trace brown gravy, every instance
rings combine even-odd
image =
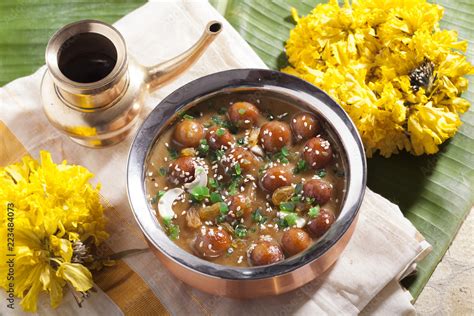
[[[172,206],[175,215],[173,219],[167,222],[159,215],[158,202],[165,191],[182,186],[170,182],[168,177],[171,164],[180,154],[181,148],[177,148],[173,137],[176,124],[183,120],[191,120],[204,125],[206,134],[214,126],[229,126],[228,110],[234,103],[242,101],[250,102],[257,107],[260,113],[254,128],[258,128],[270,121],[281,121],[290,125],[294,115],[304,110],[290,102],[265,95],[246,93],[220,94],[202,102],[188,111],[159,136],[149,156],[146,171],[145,186],[151,209],[155,211],[160,222],[178,246],[187,251],[218,264],[245,267],[255,265],[252,252],[257,244],[263,240],[267,240],[279,247],[285,258],[294,255],[282,242],[284,233],[296,226],[294,222],[295,216],[285,217],[279,211],[291,209],[286,214],[293,213],[307,222],[300,229],[309,235],[313,243],[319,239],[319,234],[311,234],[308,223],[318,216],[322,216],[322,210],[334,218],[338,216],[344,194],[345,180],[342,158],[340,154],[340,145],[327,130],[323,119],[315,116],[322,124],[320,135],[329,141],[333,153],[331,162],[322,168],[314,169],[306,163],[305,169],[296,171],[302,164],[305,141],[298,141],[292,131],[292,144],[279,151],[260,157],[256,155],[259,165],[259,170],[253,182],[242,170],[236,187],[229,189],[229,177],[230,171],[224,172],[220,163],[215,161],[216,153],[211,149],[200,158],[194,158],[207,165],[209,179],[218,180],[221,190],[217,190],[208,182],[207,186],[210,193],[215,192],[221,196],[223,203],[227,204],[231,195],[241,194],[250,202],[251,211],[236,219],[225,216],[225,209],[220,209],[219,215],[214,219],[201,219],[201,225],[195,228],[189,227],[186,214],[192,209],[195,213],[201,208],[212,206],[211,197],[204,194],[201,201],[196,201],[186,189],[183,198]],[[281,166],[292,173],[292,187],[296,191],[284,207],[274,205],[272,198],[273,193],[262,189],[261,180],[266,169],[272,165]],[[215,227],[217,232],[225,230],[230,238],[230,244],[225,244],[228,248],[219,255],[210,257],[202,254],[198,248],[196,237],[207,229],[203,227]],[[302,185],[312,179],[321,179],[332,187],[330,199],[322,205],[305,198],[305,194],[302,190]],[[235,147],[246,147],[246,143],[252,135],[251,129],[236,129],[230,129],[236,141]],[[298,194],[302,196],[303,202],[298,201]],[[319,218],[324,222],[329,220]]]

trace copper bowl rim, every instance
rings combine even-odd
[[[140,127],[130,149],[127,167],[127,189],[129,201],[135,218],[143,233],[150,243],[169,259],[186,268],[209,277],[232,280],[250,280],[274,277],[292,272],[320,258],[343,237],[357,216],[364,195],[366,184],[366,160],[362,142],[355,126],[345,111],[333,99],[320,89],[297,77],[276,71],[261,69],[235,69],[216,73],[196,79],[171,93],[154,108]],[[320,116],[324,117],[327,123],[337,135],[345,153],[347,161],[345,168],[347,180],[346,192],[340,215],[329,231],[322,238],[303,253],[272,265],[244,268],[222,265],[207,261],[185,251],[170,240],[161,227],[156,217],[149,208],[144,183],[147,159],[154,144],[163,130],[170,126],[177,114],[218,93],[228,93],[239,89],[264,89],[299,100]]]

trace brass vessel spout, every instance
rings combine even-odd
[[[167,61],[147,68],[148,77],[146,78],[151,92],[163,84],[173,79],[181,74],[185,70],[195,63],[201,56],[209,45],[213,42],[216,37],[222,30],[222,24],[217,21],[212,21],[207,24],[203,33],[197,42],[187,50],[181,54]]]
[[[222,30],[222,23],[213,20],[207,24],[201,37],[193,46],[176,57],[169,60],[150,67],[143,66],[128,55],[124,39],[114,27],[100,21],[92,20],[84,20],[67,25],[54,34],[48,44],[45,55],[47,67],[41,86],[41,93],[44,111],[50,123],[77,143],[90,147],[103,147],[115,144],[125,139],[137,121],[147,95],[169,81],[175,78],[199,59],[207,48]]]

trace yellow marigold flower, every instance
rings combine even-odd
[[[97,246],[108,237],[105,226],[104,210],[100,202],[99,190],[100,186],[95,187],[88,182],[94,176],[85,167],[74,165],[68,165],[65,161],[60,164],[54,164],[49,153],[42,151],[40,162],[26,156],[21,162],[0,169],[0,204],[3,209],[0,216],[0,235],[2,239],[10,235],[12,243],[1,243],[0,248],[0,287],[8,290],[13,283],[14,295],[22,299],[20,304],[25,311],[36,311],[37,300],[41,291],[49,293],[51,305],[55,307],[61,302],[63,295],[63,288],[68,282],[76,291],[87,292],[93,285],[89,264],[94,261],[93,254],[87,251],[90,246]],[[8,259],[13,259],[14,280],[8,279],[9,271]]]
[[[402,150],[408,151],[416,155],[435,153],[443,142],[454,135],[461,123],[459,116],[469,108],[469,102],[460,95],[467,89],[468,81],[463,76],[474,73],[474,68],[459,51],[465,51],[468,44],[464,41],[458,41],[456,31],[440,30],[439,22],[443,14],[443,7],[429,3],[425,0],[371,0],[347,1],[341,6],[334,0],[326,4],[320,4],[307,16],[299,17],[296,10],[292,8],[291,13],[296,23],[286,44],[286,52],[290,66],[281,70],[297,76],[318,86],[337,100],[351,117],[358,129],[369,157],[376,152],[387,157]]]

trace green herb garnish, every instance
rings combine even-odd
[[[209,180],[209,184],[211,188],[216,189],[220,188],[219,187],[219,184],[217,180],[213,178],[210,178]]]
[[[211,192],[210,195],[210,199],[211,203],[215,203],[224,201],[223,200],[222,197],[219,193],[215,192]]]
[[[164,227],[166,232],[170,239],[175,240],[179,238],[180,230],[179,226],[173,223],[171,219],[163,219]]]
[[[293,173],[295,173],[296,174],[306,170],[307,168],[307,164],[305,160],[299,160],[296,165],[297,166],[293,169]]]
[[[286,212],[293,212],[295,209],[296,204],[293,202],[282,202],[280,205],[280,210]]]
[[[316,207],[311,207],[308,212],[308,215],[312,218],[314,218],[318,216],[320,211],[320,206],[318,205],[314,206]]]
[[[245,138],[242,137],[242,138],[237,139],[237,144],[241,145],[245,145]]]
[[[240,109],[239,108],[238,113],[241,115],[245,114],[246,110],[244,109]]]
[[[195,186],[190,192],[192,199],[198,202],[200,202],[204,200],[205,198],[209,198],[210,197],[209,190],[207,187],[203,186]]]
[[[220,149],[219,149],[215,151],[216,157],[220,160],[225,154],[224,150]]]
[[[267,220],[267,218],[261,214],[261,208],[257,208],[251,215],[252,221],[260,224],[264,224]]]
[[[170,159],[174,160],[178,158],[179,156],[179,155],[176,149],[172,148],[168,148],[168,151]]]
[[[221,202],[219,206],[220,213],[223,215],[226,215],[228,212],[229,211],[228,206],[225,202]]]
[[[201,139],[198,147],[198,151],[200,155],[205,156],[209,151],[209,146],[206,139]]]
[[[317,173],[317,174],[320,178],[324,178],[326,175],[327,174],[325,169],[319,169]]]
[[[232,181],[229,186],[228,189],[229,196],[230,195],[234,195],[238,193],[237,189],[238,183],[237,181]]]
[[[159,173],[161,176],[165,176],[166,175],[168,171],[167,168],[164,167],[160,167],[159,172]]]
[[[216,135],[219,136],[219,137],[224,135],[225,133],[225,129],[223,128],[218,128],[216,131]]]
[[[189,120],[194,119],[194,117],[188,114],[184,114],[183,117],[184,119],[188,119]]]
[[[290,213],[284,217],[284,219],[288,226],[291,226],[296,225],[296,221],[298,217],[295,213]]]
[[[235,233],[236,237],[240,238],[244,238],[246,237],[248,232],[246,226],[242,224],[238,224],[235,228]]]
[[[157,203],[157,201],[167,192],[162,190],[161,190],[152,198],[151,203],[153,204]]]
[[[220,109],[219,107],[218,114],[219,114],[223,115],[227,113],[227,108],[225,107],[221,107]]]
[[[278,153],[274,154],[273,158],[274,160],[278,160],[282,163],[287,163],[289,162],[288,158],[289,154],[289,152],[288,148],[284,146]]]
[[[227,214],[223,214],[216,217],[216,222],[217,224],[226,222],[227,218]]]
[[[239,176],[240,174],[241,176],[241,168],[239,163],[236,163],[234,167],[235,171],[235,174]]]

